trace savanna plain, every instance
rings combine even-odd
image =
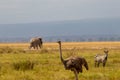
[[[30,50],[28,49],[29,43],[0,43],[0,80],[74,80],[75,78],[74,73],[69,70],[65,70],[63,65],[60,60],[59,55],[59,48],[57,43],[55,42],[50,43],[46,42],[44,43],[43,44],[43,48],[38,50]],[[71,56],[79,56],[84,57],[87,61],[89,66],[89,70],[88,71],[83,67],[83,73],[79,73],[79,80],[120,80],[120,42],[63,42],[62,45],[62,50],[64,59]],[[102,67],[102,64],[100,64],[100,67],[95,67],[94,64],[94,58],[96,54],[104,54],[104,49],[108,49],[109,51],[108,55],[108,59],[105,67]]]

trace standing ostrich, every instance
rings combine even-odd
[[[80,57],[70,57],[64,60],[62,56],[61,42],[62,41],[58,41],[59,45],[60,57],[61,61],[63,64],[66,70],[70,70],[74,72],[76,79],[77,80],[78,80],[78,75],[80,71],[82,74],[82,65],[84,65],[84,66],[88,71],[88,66],[87,62],[84,58]]]

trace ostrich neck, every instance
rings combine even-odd
[[[60,58],[63,64],[64,64],[64,60],[62,56],[62,53],[61,44],[59,44],[59,48],[60,54]]]

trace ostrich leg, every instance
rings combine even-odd
[[[73,69],[75,76],[76,79],[74,80],[78,80],[78,74],[76,70],[77,69]]]

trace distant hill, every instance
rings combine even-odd
[[[33,23],[15,24],[0,24],[0,42],[18,42],[16,41],[21,42],[19,41],[25,42],[30,41],[28,40],[32,37],[36,37],[39,36],[43,37],[45,41],[54,41],[58,40],[69,41],[102,41],[107,41],[111,40],[113,41],[120,40],[120,18],[110,18],[108,19],[96,19],[78,20],[73,20],[63,21],[49,22]]]

